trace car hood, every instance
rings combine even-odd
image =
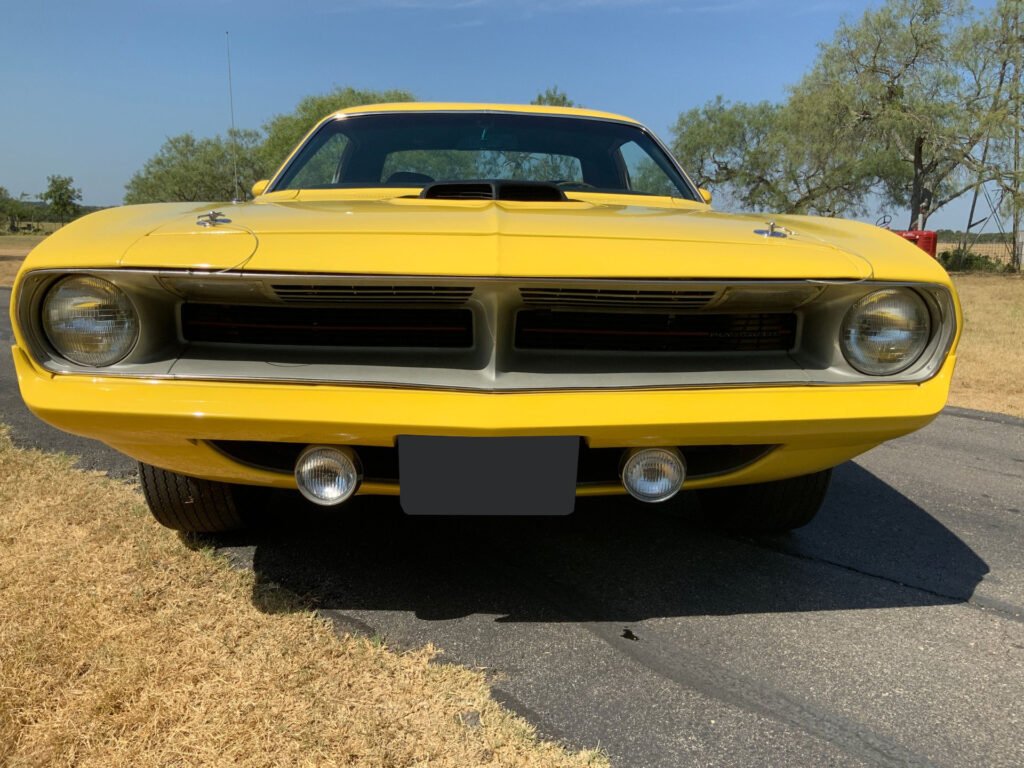
[[[85,226],[92,215],[65,230],[80,228],[79,254],[123,243],[115,263],[120,267],[278,272],[477,276],[718,279],[848,279],[883,278],[920,279],[922,269],[942,274],[941,268],[923,267],[922,252],[884,230],[860,223],[814,217],[722,214],[692,203],[663,206],[627,204],[617,201],[546,203],[402,199],[336,200],[269,199],[271,194],[253,203],[217,205],[224,221],[204,227],[196,221],[211,205],[175,204],[132,206],[105,212],[107,225]],[[776,236],[765,237],[769,219],[776,223]]]

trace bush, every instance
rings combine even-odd
[[[949,271],[958,272],[1007,272],[1007,266],[987,256],[973,251],[968,248],[959,248],[943,251],[939,254],[938,259],[942,266]]]

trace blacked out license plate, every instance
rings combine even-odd
[[[580,438],[569,436],[539,437],[455,437],[402,435],[397,440],[399,467],[400,501],[403,510],[410,515],[556,516],[570,514],[574,507]]]

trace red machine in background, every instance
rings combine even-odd
[[[913,243],[933,257],[937,258],[937,234],[935,231],[921,230],[894,230],[894,233]]]
[[[933,258],[937,258],[937,232],[923,229],[927,215],[928,205],[922,204],[915,222],[916,228],[908,230],[889,230],[918,246]],[[888,229],[892,219],[891,215],[885,214],[876,221],[876,225]]]

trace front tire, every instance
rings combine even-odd
[[[139,462],[139,470],[142,489],[151,513],[159,523],[173,530],[194,533],[216,533],[240,529],[243,524],[237,501],[237,488],[229,484],[192,478]]]
[[[756,535],[784,533],[808,524],[821,508],[830,484],[832,469],[778,481],[705,490],[698,492],[703,520],[709,525],[734,532]]]

